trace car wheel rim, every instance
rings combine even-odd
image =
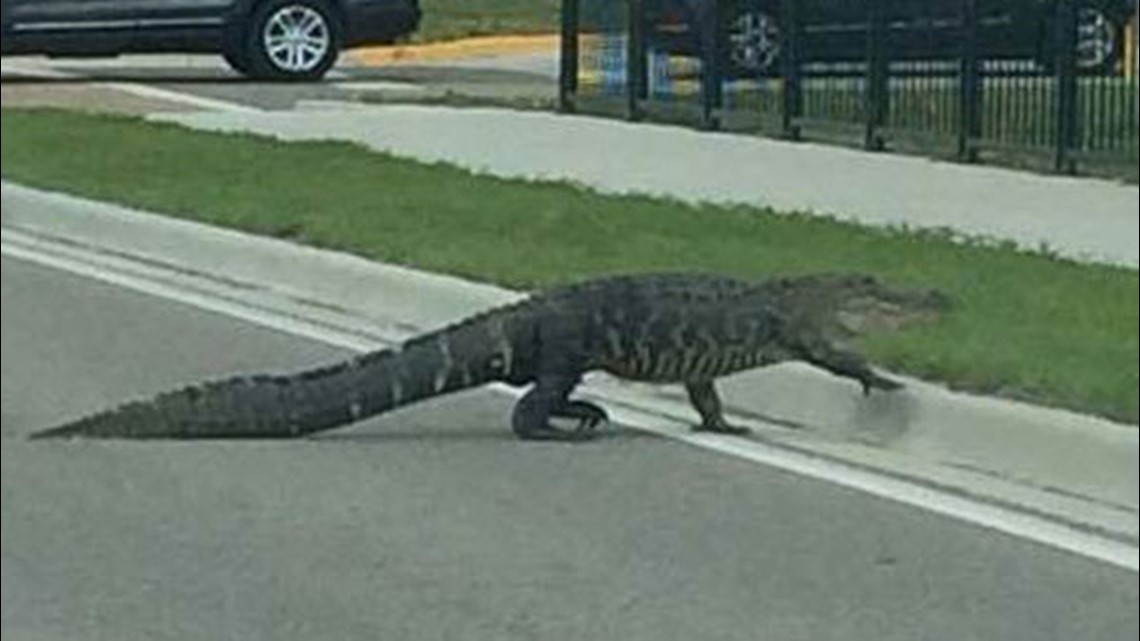
[[[772,66],[779,52],[780,42],[780,34],[775,20],[764,12],[746,12],[737,17],[730,26],[728,37],[730,44],[730,57],[736,66],[753,71],[763,71]]]
[[[308,6],[298,4],[284,7],[272,14],[266,22],[262,36],[262,41],[265,53],[274,66],[283,71],[291,73],[303,73],[312,71],[322,64],[331,46],[331,33],[325,17],[319,12]]]
[[[1078,13],[1076,51],[1076,63],[1079,68],[1086,69],[1098,68],[1110,62],[1115,55],[1116,41],[1115,30],[1112,23],[1101,11],[1091,8],[1082,8]]]

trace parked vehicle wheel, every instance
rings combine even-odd
[[[1121,54],[1122,36],[1122,28],[1101,10],[1090,6],[1084,6],[1078,9],[1075,62],[1077,69],[1083,73],[1101,73],[1113,71]]]
[[[726,64],[725,71],[732,77],[756,77],[770,75],[778,72],[781,41],[781,33],[776,17],[764,4],[754,0],[745,0],[734,5],[726,17],[724,41],[726,48],[723,60]]]
[[[342,40],[342,28],[338,17],[325,0],[267,0],[253,12],[245,37],[249,75],[262,79],[303,81],[320,79],[336,63]]]

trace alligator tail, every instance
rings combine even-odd
[[[336,364],[288,375],[257,375],[231,378],[183,388],[146,400],[136,401],[31,435],[33,439],[66,438],[201,439],[244,438],[292,438],[341,427],[428,397],[452,392],[486,382],[464,371],[461,376],[452,375],[437,343],[447,339],[439,334],[414,341],[400,350],[381,350]]]

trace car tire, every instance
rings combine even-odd
[[[1078,7],[1076,46],[1076,65],[1079,74],[1101,74],[1113,72],[1123,53],[1124,29],[1102,10],[1093,6],[1086,5]]]
[[[244,36],[245,59],[248,63],[247,75],[260,79],[284,81],[312,81],[321,79],[336,63],[343,40],[343,28],[339,17],[326,0],[266,0],[252,12]]]
[[[731,78],[757,78],[778,75],[780,70],[779,58],[781,43],[781,33],[777,17],[770,4],[759,0],[738,0],[729,6],[722,25],[724,49],[721,54],[724,73]]]
[[[1110,74],[1116,70],[1124,55],[1125,29],[1122,24],[1093,5],[1082,4],[1077,7],[1077,27],[1075,60],[1076,74],[1086,76]],[[1056,72],[1056,50],[1051,41],[1056,28],[1056,22],[1046,22],[1044,28],[1042,38],[1045,43],[1038,61],[1041,68],[1048,75]]]

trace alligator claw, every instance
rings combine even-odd
[[[561,417],[578,419],[579,423],[575,433],[592,433],[599,425],[610,422],[607,412],[600,407],[587,401],[577,400],[570,400],[554,415]]]

